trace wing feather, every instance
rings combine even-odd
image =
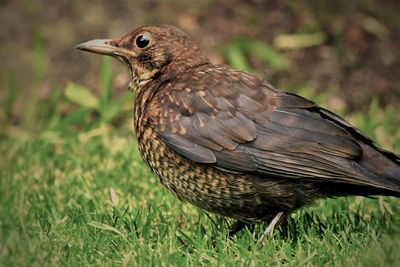
[[[235,83],[225,82],[233,76],[224,77],[224,72],[203,72],[199,77],[192,79],[190,84],[181,88],[191,88],[191,90],[172,90],[164,100],[160,117],[155,119],[159,135],[169,147],[178,153],[196,162],[211,164],[226,171],[255,173],[264,176],[269,176],[317,181],[342,182],[356,184],[366,184],[373,174],[364,172],[356,163],[362,155],[362,148],[348,129],[348,124],[343,121],[336,122],[335,117],[316,106],[313,102],[298,96],[277,91],[267,84],[246,73],[235,72]]]

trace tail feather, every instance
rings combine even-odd
[[[386,151],[382,152],[382,151],[370,146],[366,144],[360,144],[363,150],[363,154],[361,159],[359,163],[360,166],[365,169],[376,177],[377,182],[381,185],[383,190],[388,190],[394,194],[400,195],[400,164],[398,156],[390,152]]]
[[[380,148],[376,146],[372,139],[367,136],[344,120],[335,114],[323,108],[318,108],[321,116],[344,128],[355,138],[362,149],[362,155],[358,163],[360,167],[366,171],[366,178],[375,184],[377,183],[381,186],[375,186],[360,187],[359,192],[360,195],[376,194],[391,195],[400,197],[400,156]]]
[[[390,168],[385,170],[384,173],[383,178],[388,180],[395,184],[399,185],[400,187],[400,167],[393,167],[395,168]]]

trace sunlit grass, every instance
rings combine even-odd
[[[286,226],[277,231],[264,248],[258,248],[254,242],[264,226],[258,226],[254,234],[244,231],[232,240],[226,238],[228,223],[218,216],[208,215],[188,204],[181,203],[170,193],[165,190],[142,162],[133,139],[114,135],[95,137],[86,142],[73,141],[65,144],[50,144],[41,140],[35,140],[21,144],[8,145],[2,144],[2,149],[7,155],[1,166],[0,225],[2,263],[6,265],[24,265],[28,263],[66,265],[95,264],[161,265],[190,264],[194,265],[241,264],[304,264],[309,263],[314,265],[368,263],[370,257],[376,264],[391,263],[399,260],[395,247],[399,245],[400,225],[397,216],[400,212],[399,201],[393,198],[368,199],[359,197],[333,199],[320,201],[315,205],[294,213]]]

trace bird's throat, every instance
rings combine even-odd
[[[133,71],[131,71],[132,80],[131,81],[129,85],[129,90],[132,91],[137,92],[144,88],[149,82],[153,80],[158,76],[159,72],[159,71],[154,70],[156,71],[148,71],[140,73],[136,73]]]

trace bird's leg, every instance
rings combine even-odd
[[[279,225],[283,218],[284,212],[280,212],[275,215],[262,235],[258,241],[258,245],[263,246],[266,239],[269,235],[271,235],[274,230]]]
[[[247,227],[248,228],[252,231],[254,230],[254,225],[249,223],[246,223],[242,221],[238,220],[229,228],[229,231],[228,236],[231,238],[238,233],[238,232]]]

